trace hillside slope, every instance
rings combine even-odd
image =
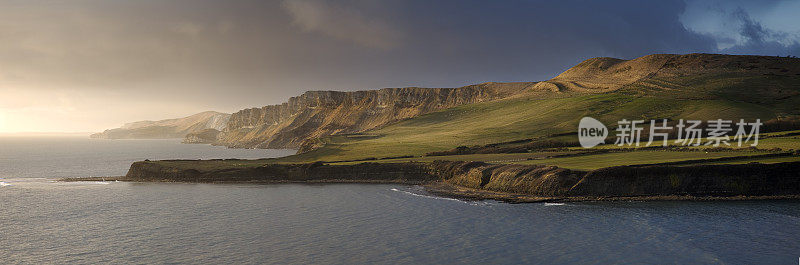
[[[766,56],[727,55],[713,54],[692,54],[684,55],[662,54],[653,54],[630,60],[603,57],[588,59],[569,69],[550,80],[538,83],[534,86],[534,90],[545,90],[565,92],[605,92],[612,91],[632,85],[639,85],[654,89],[666,90],[681,88],[686,84],[667,82],[671,79],[690,77],[727,75],[738,74],[757,77],[794,75],[800,71],[796,58],[789,58]]]
[[[230,147],[259,148],[297,148],[307,141],[330,135],[356,133],[435,111],[461,105],[488,101],[508,97],[530,88],[535,83],[531,82],[521,83],[486,83],[456,88],[388,88],[377,90],[347,92],[327,91],[309,91],[297,97],[292,97],[286,103],[242,110],[232,115],[225,130],[219,136],[218,144]]]
[[[423,115],[357,134],[339,135],[321,138],[316,146],[324,146],[305,153],[284,159],[284,161],[329,161],[419,155],[429,152],[446,150],[463,145],[481,145],[528,139],[542,139],[550,136],[574,133],[581,117],[590,116],[598,119],[609,126],[622,119],[733,119],[759,119],[766,121],[782,117],[800,115],[800,59],[762,56],[739,56],[704,54],[683,55],[651,55],[631,60],[596,58],[584,61],[553,79],[530,86],[518,96],[497,100],[459,106]],[[575,134],[560,136],[558,140],[577,141]],[[548,89],[551,84],[558,89]]]
[[[222,113],[211,111],[206,111],[186,117],[180,118],[155,121],[141,121],[128,123],[119,128],[105,130],[101,133],[92,134],[90,138],[111,139],[156,139],[183,138],[188,134],[202,131],[206,129],[223,130],[226,126],[231,114]]]

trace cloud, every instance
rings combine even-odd
[[[398,29],[393,27],[376,17],[371,17],[359,10],[357,5],[350,6],[343,4],[348,2],[334,2],[311,0],[288,0],[283,2],[283,6],[293,18],[293,22],[306,31],[313,32],[318,32],[338,39],[350,41],[368,47],[383,49],[391,49],[401,44],[403,35]]]
[[[796,55],[800,54],[800,44],[795,40],[790,39],[789,33],[781,32],[777,32],[763,27],[761,23],[753,19],[746,11],[739,7],[732,14],[741,23],[739,34],[744,38],[744,42],[740,44],[722,50],[721,52],[737,54],[756,54],[781,56],[790,55]]]
[[[770,55],[798,55],[800,34],[800,19],[793,15],[800,7],[800,1],[765,1],[761,2],[741,1],[701,1],[689,0],[687,9],[681,16],[681,20],[689,29],[712,38],[717,44],[716,53]]]
[[[779,55],[796,54],[800,22],[795,14],[800,5],[785,2],[709,1],[675,0],[651,1],[629,0],[597,1],[566,0],[560,1],[416,0],[302,0],[280,1],[241,0],[155,0],[121,1],[90,0],[56,1],[0,0],[0,89],[0,94],[12,99],[0,102],[0,107],[7,114],[24,102],[33,107],[62,106],[55,98],[62,90],[75,109],[71,112],[50,111],[54,116],[41,115],[42,130],[47,130],[46,120],[58,120],[93,129],[141,119],[160,119],[184,116],[207,110],[230,112],[244,108],[280,103],[307,90],[357,90],[402,86],[452,87],[489,81],[535,81],[548,79],[583,60],[601,56],[629,59],[652,53],[724,52],[729,53]],[[13,100],[11,95],[23,93],[36,101]],[[28,115],[5,116],[6,121],[25,121]],[[744,11],[735,17],[736,6]]]
[[[746,38],[749,42],[753,42],[760,43],[764,41],[764,37],[768,34],[767,30],[763,28],[761,24],[757,22],[752,20],[748,14],[741,8],[737,8],[735,12],[734,11],[734,16],[740,20],[742,24],[740,34]]]

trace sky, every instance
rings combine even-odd
[[[675,1],[518,1],[448,0],[435,1],[343,0],[334,1],[316,0],[257,1],[157,0],[119,1],[113,0],[0,0],[0,133],[25,132],[92,132],[121,126],[125,122],[182,117],[208,110],[231,113],[241,109],[276,104],[309,90],[359,90],[389,87],[454,87],[490,81],[538,81],[548,79],[583,60],[594,57],[634,58],[653,53],[713,53],[800,56],[800,0],[786,1]]]

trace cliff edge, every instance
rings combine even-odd
[[[128,123],[119,128],[105,130],[104,132],[92,134],[89,138],[108,139],[159,139],[184,138],[187,134],[200,132],[207,129],[222,130],[226,127],[229,119],[231,115],[229,114],[211,111],[207,111],[181,118],[153,121],[141,121]]]
[[[320,162],[303,164],[268,164],[246,167],[214,166],[232,161],[219,160],[203,161],[174,160],[170,161],[142,161],[133,163],[127,175],[119,180],[150,182],[258,182],[265,183],[288,182],[341,182],[430,184],[435,194],[481,199],[494,199],[517,202],[564,200],[568,201],[599,200],[611,198],[648,199],[673,199],[677,196],[687,196],[695,198],[715,198],[719,199],[749,197],[774,198],[800,198],[800,162],[787,162],[770,164],[692,165],[684,166],[662,165],[609,167],[588,171],[571,170],[547,165],[490,164],[481,162],[449,161],[390,163],[363,163],[348,165],[331,165]]]
[[[232,114],[226,128],[220,135],[217,144],[237,148],[299,148],[306,141],[323,136],[338,134],[358,133],[397,121],[456,106],[505,98],[517,94],[535,84],[530,82],[518,83],[486,83],[456,88],[426,88],[410,87],[348,92],[328,91],[310,91],[296,97],[291,98],[284,104],[245,109]]]

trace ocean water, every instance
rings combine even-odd
[[[800,203],[793,201],[667,202],[622,202],[511,204],[488,201],[464,201],[428,195],[421,187],[404,185],[342,184],[281,184],[277,185],[93,182],[66,183],[52,181],[55,176],[112,175],[122,174],[128,167],[121,161],[164,158],[233,157],[246,158],[285,154],[287,151],[231,150],[202,145],[181,145],[174,141],[79,141],[63,145],[41,137],[26,142],[31,148],[6,149],[8,141],[2,140],[0,167],[0,264],[79,264],[90,263],[141,264],[281,264],[302,263],[325,264],[518,264],[523,263],[570,264],[797,264],[800,249]],[[83,161],[80,168],[59,169],[56,165],[69,165],[61,160]]]
[[[126,174],[132,162],[148,159],[201,159],[234,158],[248,159],[285,156],[294,154],[296,150],[232,149],[223,147],[197,144],[181,144],[179,139],[142,140],[119,140],[89,139],[83,136],[57,137],[44,136],[34,137],[18,137],[8,136],[0,138],[0,178],[17,178],[44,177],[49,178],[99,176],[118,176]]]

